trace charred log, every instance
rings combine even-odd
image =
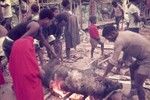
[[[50,87],[50,82],[53,80],[60,80],[62,81],[61,85],[61,89],[64,91],[74,93],[86,95],[90,95],[98,97],[104,97],[111,92],[115,90],[120,89],[122,88],[122,84],[117,82],[112,81],[108,79],[105,79],[101,81],[96,79],[102,76],[98,75],[97,73],[96,75],[95,68],[90,67],[89,69],[84,70],[80,70],[75,68],[71,68],[67,66],[60,66],[62,65],[53,66],[53,64],[49,63],[48,64],[44,66],[45,73],[46,73],[43,79],[43,84],[48,87]]]

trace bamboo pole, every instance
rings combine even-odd
[[[22,14],[21,7],[21,0],[19,0],[19,18],[18,16],[19,20],[19,24],[21,21]]]
[[[82,27],[83,23],[82,16],[83,18],[82,13],[82,4],[81,0],[80,0],[79,5],[80,18],[80,27],[82,30],[83,26]]]
[[[72,0],[68,0],[70,1],[70,10],[73,11],[72,6],[73,3]]]

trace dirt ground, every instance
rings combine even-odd
[[[86,69],[88,68],[87,65],[94,60],[99,58],[100,56],[101,58],[101,51],[99,47],[95,50],[94,54],[94,58],[91,59],[90,56],[90,46],[88,33],[82,33],[81,36],[81,41],[82,41],[80,45],[78,46],[76,50],[73,49],[71,50],[72,60],[69,61],[71,62],[66,62],[68,61],[64,59],[64,63],[63,64],[68,66],[71,67],[72,67],[80,69]],[[6,82],[7,83],[1,86],[0,87],[0,100],[15,100],[15,93],[13,91],[11,87],[12,83],[11,77],[10,76],[8,72],[6,71],[5,70],[4,74]],[[122,90],[124,94],[128,94],[130,89],[130,81],[119,81],[123,83],[123,88]],[[142,28],[141,32],[139,33],[143,35],[150,40],[150,27],[148,26],[145,27],[147,28]],[[104,39],[102,39],[105,43],[105,48],[107,48],[108,49],[103,52],[108,53],[112,51],[113,47],[112,43],[110,43]],[[46,93],[50,93],[45,89],[43,88],[44,91],[46,95],[45,96],[45,100],[62,100],[55,96],[51,96],[47,98],[48,94]],[[149,94],[150,94],[150,91],[148,90],[146,90],[147,94]],[[65,56],[65,52],[63,47],[63,53],[64,55],[62,56]],[[46,55],[43,56],[45,56],[45,60],[47,60]],[[148,86],[150,90],[150,84],[148,84]],[[78,58],[80,59],[75,60],[73,59]],[[116,77],[118,76],[113,76]],[[146,99],[149,100],[150,100],[150,99]],[[148,96],[150,95],[146,95]]]

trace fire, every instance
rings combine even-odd
[[[63,81],[57,80],[53,81],[51,84],[51,88],[52,86],[53,91],[59,95],[59,98],[64,98],[71,92],[66,92],[62,90],[61,91],[61,86],[63,83]],[[84,96],[80,94],[78,94],[74,93],[70,95],[66,100],[71,100],[69,99],[74,100],[82,100],[82,99]],[[87,97],[86,100],[90,100],[90,97]]]
[[[59,95],[61,97],[59,98],[64,98],[69,92],[62,91],[61,88],[62,81],[56,80],[52,82],[52,87],[53,91]]]

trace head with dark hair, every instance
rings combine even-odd
[[[68,21],[68,16],[67,18],[66,14],[62,14],[64,13],[60,14],[56,16],[56,20],[58,24],[65,25],[65,23],[69,22]]]
[[[97,20],[96,16],[91,16],[89,19],[90,23],[92,24],[96,24],[96,20]]]
[[[109,26],[105,26],[102,32],[102,36],[106,38],[108,40],[112,42],[114,42],[116,39],[118,35],[118,32],[116,28],[112,25],[107,25]]]
[[[56,7],[52,7],[49,9],[53,12],[54,12],[58,9]]]
[[[140,2],[139,1],[141,0],[130,0],[128,1],[134,4],[139,4]]]
[[[58,8],[54,7],[50,8],[50,9],[53,13],[55,18],[59,13],[59,12]]]
[[[116,8],[118,5],[116,1],[113,1],[112,4],[112,6]]]
[[[0,0],[0,1],[4,2],[6,0]]]
[[[61,4],[64,8],[69,9],[70,9],[70,4],[69,0],[63,0]]]
[[[39,11],[39,6],[36,4],[32,4],[31,7],[31,11],[34,15],[34,13],[38,13]]]
[[[39,17],[39,22],[42,26],[46,26],[53,18],[54,15],[53,14],[51,10],[46,8],[44,10],[43,8],[40,12]]]
[[[54,16],[51,10],[46,8],[44,10],[43,8],[40,12],[39,16],[40,20],[45,19],[46,19],[46,18],[51,20],[53,17]]]

